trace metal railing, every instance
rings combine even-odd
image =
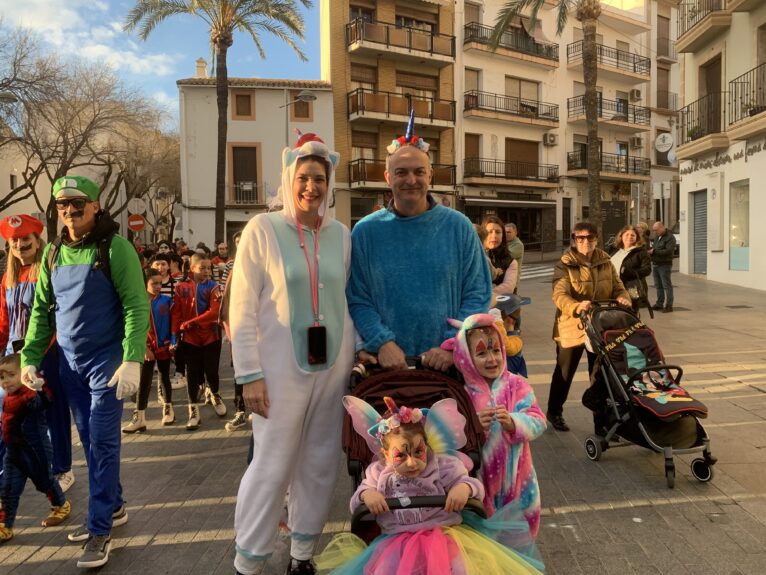
[[[607,153],[602,153],[600,171],[646,176],[650,174],[651,162],[649,158],[637,157]],[[569,170],[587,169],[587,150],[583,149],[567,153],[567,165]]]
[[[347,94],[348,104],[348,114],[382,113],[388,115],[408,116],[411,108],[415,110],[415,115],[418,121],[428,119],[455,122],[455,100],[441,100],[412,95],[370,90],[371,89],[359,88]]]
[[[729,112],[729,124],[733,124],[743,119],[755,116],[766,112],[766,62],[729,82],[728,108]]]
[[[678,97],[677,93],[662,90],[658,90],[657,93],[656,103],[656,107],[662,109],[667,110],[671,110],[675,111],[678,107]]]
[[[349,181],[353,184],[380,183],[385,182],[385,160],[371,159],[362,158],[349,162]],[[456,166],[449,164],[432,164],[433,174],[431,185],[448,186],[454,186],[456,182]]]
[[[725,128],[725,92],[716,92],[707,95],[688,105],[679,111],[678,131],[677,138],[679,146],[708,135],[722,132]]]
[[[514,161],[507,161],[479,158],[465,158],[464,163],[464,177],[483,177],[513,179],[522,179],[542,181],[559,181],[559,165],[554,165]]]
[[[258,187],[256,182],[251,182],[241,181],[234,184],[228,185],[227,205],[255,205],[261,203],[259,200]]]
[[[715,11],[721,11],[725,10],[725,0],[691,0],[679,4],[678,8],[677,37],[679,38],[684,34],[689,31],[697,24],[703,20],[706,16]]]
[[[504,48],[518,52],[555,61],[559,61],[559,45],[538,41],[520,29],[512,28],[502,34],[498,47]],[[495,28],[473,22],[465,25],[464,30],[464,43],[473,42],[489,45]]]
[[[538,101],[475,90],[471,90],[464,93],[464,106],[465,110],[475,109],[506,113],[522,117],[558,121],[559,117],[559,105]]]
[[[668,59],[677,60],[677,53],[675,47],[675,43],[672,39],[664,37],[658,37],[657,40],[656,53],[658,58],[664,58]]]
[[[635,54],[600,44],[596,45],[598,63],[646,76],[649,76],[651,71],[651,59],[647,57]],[[583,61],[583,51],[584,41],[581,40],[567,45],[567,53],[568,63],[577,63]]]
[[[629,104],[626,100],[611,100],[599,98],[597,103],[598,111],[598,117],[607,120],[611,120],[625,122],[632,124],[643,125],[649,125],[651,118],[651,110],[646,107]],[[570,118],[585,115],[585,111],[584,96],[578,96],[567,99],[568,115]]]
[[[384,45],[388,47],[402,48],[446,56],[454,58],[455,54],[455,37],[450,35],[431,32],[409,27],[379,21],[369,22],[360,17],[346,24],[346,47],[350,46],[356,42],[365,41]]]

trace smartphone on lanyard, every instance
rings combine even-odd
[[[308,361],[309,365],[315,365],[327,363],[327,340],[326,327],[321,325],[308,327]]]

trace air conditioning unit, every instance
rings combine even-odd
[[[629,96],[631,101],[638,101],[642,100],[642,93],[640,89],[631,89],[630,92]]]
[[[631,137],[629,141],[629,146],[632,148],[643,148],[644,143],[643,142],[643,138],[639,136],[635,136],[637,137]]]
[[[552,132],[548,132],[543,135],[543,144],[546,146],[554,146],[558,144],[558,134]]]

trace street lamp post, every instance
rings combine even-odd
[[[285,146],[290,147],[289,120],[289,107],[298,102],[312,102],[316,100],[317,96],[309,90],[301,90],[297,95],[295,99],[291,101],[289,99],[289,92],[287,88],[284,89],[284,96],[285,104],[279,107],[285,109]]]

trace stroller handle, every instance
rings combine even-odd
[[[386,502],[390,510],[413,508],[444,508],[447,499],[446,495],[441,495],[437,496],[420,496],[396,498],[386,498]],[[352,516],[351,525],[351,531],[356,532],[359,525],[366,516],[370,515],[369,507],[363,504],[356,508]],[[469,498],[464,509],[472,512],[483,518],[487,517],[486,511],[481,501],[475,498]]]
[[[607,299],[603,300],[591,300],[591,309],[585,312],[575,313],[573,317],[582,318],[588,315],[592,315],[594,311],[605,309],[631,309],[628,308],[617,300],[613,299]]]
[[[632,373],[631,374],[629,380],[625,383],[629,388],[636,382],[642,379],[643,375],[647,373],[665,371],[671,372],[675,371],[675,375],[670,373],[670,376],[674,383],[679,384],[681,379],[683,376],[683,369],[681,366],[670,364],[655,364],[643,368]]]

